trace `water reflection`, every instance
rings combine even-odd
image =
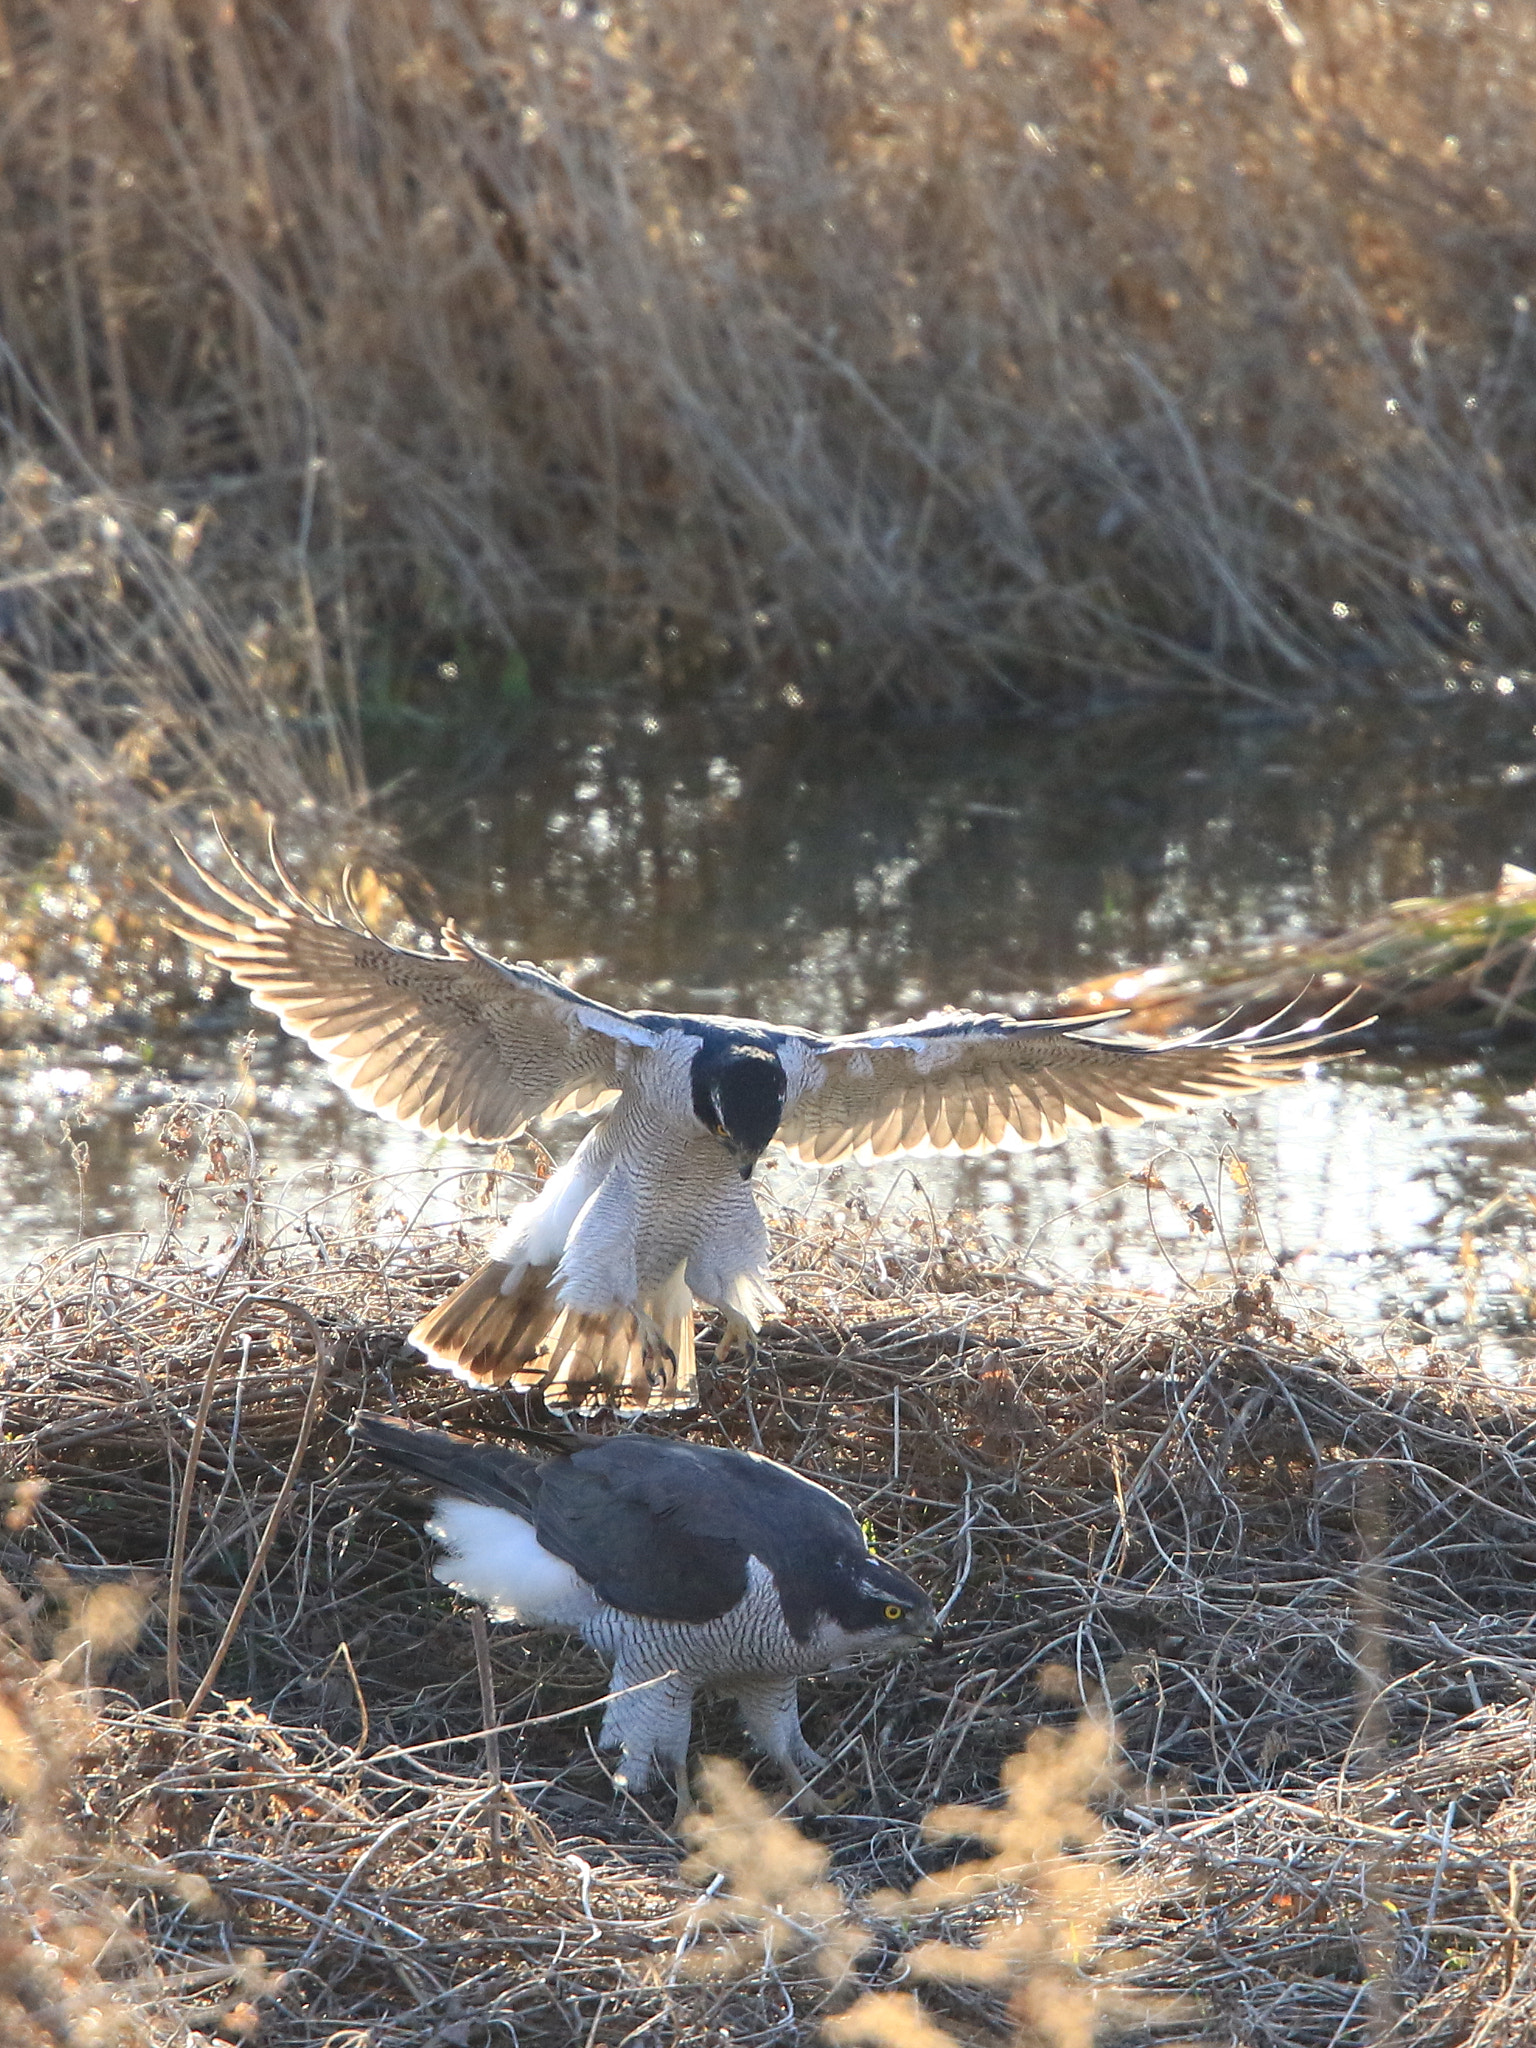
[[[927,1001],[1055,989],[1093,971],[1209,950],[1287,926],[1347,924],[1398,896],[1491,886],[1503,861],[1536,852],[1530,788],[1504,773],[1536,762],[1529,712],[1485,700],[1422,719],[1340,717],[1307,734],[1254,725],[1196,729],[1155,719],[1051,733],[832,735],[790,724],[774,735],[696,732],[648,714],[591,728],[538,726],[488,785],[442,820],[420,805],[413,847],[441,898],[489,940],[536,957],[600,963],[602,986],[624,1000],[669,991],[827,1028],[905,1012]]]
[[[1363,917],[1394,896],[1487,887],[1507,858],[1536,865],[1530,706],[1454,700],[1415,720],[1341,718],[1308,733],[1231,725],[1192,733],[1153,720],[1042,733],[832,735],[799,725],[698,728],[656,711],[533,719],[484,785],[450,805],[406,783],[392,797],[432,901],[497,949],[574,969],[586,987],[615,999],[726,1007],[824,1027],[857,1026],[945,1002],[1019,1000],[1097,971],[1208,950],[1293,926],[1328,927]],[[1536,1178],[1529,1062],[1503,1068],[1355,1068],[1241,1107],[1235,1134],[1219,1115],[1067,1144],[1015,1160],[926,1164],[921,1180],[934,1204],[974,1207],[1040,1278],[1097,1271],[1166,1289],[1220,1270],[1224,1253],[1161,1197],[1124,1183],[1177,1139],[1189,1155],[1158,1168],[1193,1203],[1230,1140],[1250,1163],[1261,1226],[1291,1285],[1320,1290],[1356,1329],[1390,1328],[1395,1346],[1469,1332],[1500,1371],[1524,1361]],[[91,1046],[12,1060],[2,1079],[11,1127],[0,1154],[9,1266],[75,1233],[155,1226],[163,1161],[134,1116],[180,1086],[237,1094],[246,1084],[227,1045],[193,1034],[109,1066]],[[315,1075],[307,1056],[269,1033],[258,1041],[251,1112],[265,1166],[278,1176],[483,1166],[480,1150],[436,1148],[355,1109]],[[869,1206],[914,1200],[909,1168],[853,1178],[808,1175],[781,1164],[764,1186],[792,1207],[859,1194]],[[90,1151],[78,1177],[64,1146],[63,1118]]]

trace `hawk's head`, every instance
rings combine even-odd
[[[836,1668],[865,1660],[887,1658],[925,1643],[939,1648],[940,1632],[931,1600],[911,1578],[881,1559],[869,1555],[855,1563],[843,1559],[824,1573],[817,1590],[822,1611],[815,1628],[816,1640]]]
[[[697,1118],[723,1143],[736,1161],[743,1180],[750,1177],[758,1158],[777,1132],[785,1101],[786,1075],[778,1056],[767,1048],[739,1042],[716,1046],[706,1042],[694,1057],[692,1072],[693,1107]]]

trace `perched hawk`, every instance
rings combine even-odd
[[[746,1345],[765,1314],[781,1308],[767,1277],[767,1235],[749,1183],[756,1160],[772,1141],[812,1163],[1024,1147],[1073,1127],[1129,1124],[1294,1076],[1324,1045],[1316,1030],[1200,1035],[1154,1047],[1089,1033],[1104,1018],[1041,1022],[947,1010],[907,1024],[833,1037],[738,1018],[621,1011],[574,990],[534,964],[502,962],[447,925],[437,954],[401,949],[373,935],[349,898],[341,916],[302,897],[273,847],[274,891],[231,852],[236,888],[186,858],[218,909],[172,894],[184,935],[317,1051],[361,1102],[427,1132],[500,1142],[538,1119],[579,1110],[604,1111],[566,1165],[510,1217],[484,1264],[410,1333],[431,1361],[476,1386],[515,1384],[570,1406],[596,1395],[626,1406],[683,1407],[694,1398],[694,1300],[724,1311],[728,1342]]]
[[[676,1785],[680,1815],[689,1805],[686,1761],[694,1697],[702,1689],[734,1695],[747,1730],[785,1774],[803,1811],[823,1808],[806,1779],[824,1764],[800,1732],[797,1678],[892,1655],[938,1636],[932,1603],[911,1578],[871,1555],[855,1516],[834,1494],[797,1472],[752,1453],[630,1433],[606,1438],[526,1434],[558,1455],[542,1460],[505,1447],[364,1414],[353,1427],[357,1440],[375,1459],[438,1488],[428,1531],[446,1553],[433,1569],[436,1579],[488,1607],[494,1618],[577,1634],[611,1666],[610,1694],[599,1742],[622,1752],[618,1783],[641,1792],[658,1771]]]

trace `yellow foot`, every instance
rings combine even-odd
[[[642,1309],[636,1308],[633,1312],[640,1337],[643,1351],[647,1358],[658,1353],[672,1369],[676,1370],[677,1362],[675,1350],[668,1341],[662,1328],[653,1318]]]
[[[739,1353],[745,1365],[750,1369],[758,1363],[759,1348],[753,1327],[739,1316],[726,1311],[723,1331],[717,1347],[717,1361],[724,1362]]]

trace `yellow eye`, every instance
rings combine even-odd
[[[886,1619],[893,1622],[901,1619],[905,1613],[904,1607],[896,1603],[887,1603],[884,1608],[884,1615]]]

